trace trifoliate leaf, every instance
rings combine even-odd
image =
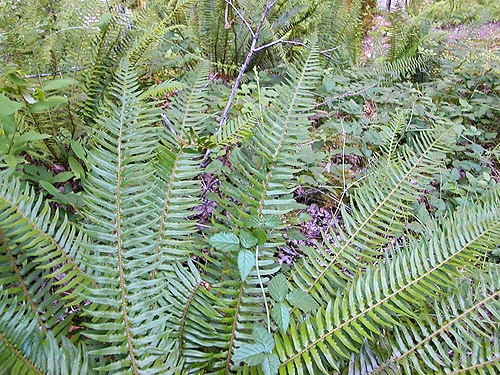
[[[269,284],[268,290],[271,295],[276,301],[281,302],[285,299],[288,293],[288,287],[286,279],[282,274],[279,275],[273,278]]]
[[[258,243],[258,239],[251,233],[247,231],[242,230],[239,235],[239,238],[240,242],[243,247],[248,249],[253,247],[254,246]]]
[[[264,375],[276,375],[278,372],[280,365],[279,357],[275,354],[269,353],[265,353],[263,359],[261,363],[262,370]]]
[[[272,316],[278,326],[283,333],[286,333],[290,320],[290,312],[288,306],[287,306],[283,303],[277,303],[273,308],[271,312],[272,312]]]
[[[271,352],[274,347],[274,340],[272,335],[266,329],[261,327],[258,327],[254,329],[253,334],[252,336],[256,344],[260,346],[262,350],[262,352]]]
[[[238,255],[238,267],[242,281],[245,281],[247,277],[253,268],[255,264],[255,256],[254,252],[247,250],[241,250]]]
[[[233,360],[235,364],[242,362],[246,362],[249,365],[254,366],[262,363],[265,357],[265,356],[260,345],[254,344],[245,344],[240,347],[236,349],[233,356]]]
[[[239,240],[237,236],[233,233],[229,232],[222,232],[214,235],[210,237],[209,242],[215,248],[220,251],[235,251],[239,249]]]
[[[317,309],[319,306],[317,302],[308,294],[302,290],[297,289],[292,291],[288,295],[288,301],[294,306],[300,309],[305,312]]]

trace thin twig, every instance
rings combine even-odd
[[[376,83],[373,84],[358,91],[357,92],[353,92],[349,91],[343,94],[336,96],[318,104],[317,104],[310,109],[301,111],[301,113],[306,113],[310,111],[314,110],[324,105],[334,101],[337,100],[352,96],[355,96],[361,94],[370,89],[376,86]]]
[[[306,46],[305,44],[301,42],[293,41],[278,39],[278,40],[271,42],[265,45],[259,47],[254,50],[254,52],[257,52],[264,49],[280,43],[287,44],[297,45],[302,46]]]
[[[236,14],[242,21],[248,29],[253,38],[254,34],[254,33],[249,23],[248,22],[238,10],[230,0],[225,0],[228,5],[234,10]]]
[[[240,69],[237,77],[233,86],[232,91],[230,95],[216,130],[216,135],[219,135],[221,129],[227,119],[229,111],[241,81],[244,73],[248,66],[254,53],[255,53],[257,41],[260,34],[261,29],[268,14],[272,7],[276,4],[278,0],[271,1],[267,0],[266,5],[261,16],[261,18],[254,32],[250,48],[246,58]]]

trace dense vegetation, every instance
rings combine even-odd
[[[490,0],[410,1],[406,10],[380,12],[371,0],[122,0],[0,0],[0,374],[365,374],[500,374],[500,155],[498,127],[500,115],[500,5]]]

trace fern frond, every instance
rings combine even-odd
[[[168,323],[176,340],[177,352],[179,357],[192,372],[197,373],[211,371],[222,365],[220,352],[227,344],[228,335],[226,331],[228,326],[223,317],[222,313],[213,307],[221,308],[221,302],[209,291],[213,288],[202,277],[192,262],[188,260],[188,267],[184,267],[178,263],[173,264],[173,274],[176,278],[170,278],[168,287],[170,293],[165,303],[171,305],[172,316]]]
[[[91,171],[85,188],[87,193],[84,197],[87,204],[86,213],[90,220],[85,226],[85,230],[95,242],[91,245],[86,246],[86,259],[97,287],[88,286],[83,294],[92,303],[84,308],[92,320],[85,324],[90,330],[83,332],[90,339],[110,345],[103,347],[97,346],[92,352],[98,355],[112,356],[112,362],[100,367],[101,371],[113,371],[118,374],[161,373],[168,370],[166,362],[161,364],[159,359],[170,351],[171,344],[166,335],[165,325],[169,317],[167,307],[157,303],[165,293],[165,280],[150,278],[151,272],[158,265],[159,255],[154,252],[156,219],[149,196],[152,191],[152,160],[154,156],[155,144],[151,124],[159,120],[158,111],[141,103],[137,89],[137,78],[128,62],[123,60],[116,74],[116,81],[111,90],[112,96],[101,110],[95,137],[96,147],[89,153],[88,162]]]
[[[500,190],[496,188],[475,205],[456,212],[453,216],[437,225],[427,241],[413,240],[394,255],[388,264],[372,271],[368,271],[323,308],[299,325],[298,331],[291,330],[290,337],[280,334],[275,335],[276,345],[282,364],[282,372],[289,371],[303,372],[305,363],[308,373],[314,373],[318,367],[321,371],[326,365],[335,369],[342,357],[349,360],[351,352],[358,352],[364,338],[383,336],[384,330],[399,329],[402,316],[419,321],[419,308],[440,294],[443,288],[450,288],[454,286],[456,278],[461,276],[464,269],[470,269],[473,264],[500,243]],[[491,295],[496,299],[496,291]]]
[[[46,331],[51,328],[56,335],[68,333],[71,316],[67,316],[65,300],[77,301],[81,298],[77,295],[88,282],[85,276],[86,269],[82,266],[81,247],[87,238],[65,217],[61,219],[57,210],[53,216],[48,203],[43,201],[43,196],[38,194],[31,188],[24,186],[17,178],[1,176],[0,181],[0,239],[2,252],[0,254],[0,283],[4,286],[6,295],[26,303],[37,317],[40,328]]]
[[[61,346],[51,332],[40,331],[37,317],[25,304],[18,304],[16,299],[12,300],[6,291],[0,289],[0,373],[4,374],[57,375],[68,375],[93,374],[92,365],[84,345],[76,347],[63,336]]]
[[[500,371],[500,328],[498,323],[500,319],[500,281],[497,268],[492,267],[490,274],[480,280],[478,284],[474,286],[474,294],[470,289],[470,280],[466,280],[464,287],[452,295],[434,302],[430,307],[420,313],[418,322],[406,321],[396,329],[393,346],[394,354],[371,372],[371,374],[381,374],[390,373],[394,370],[409,374],[419,373],[426,374],[431,370],[435,373],[462,372],[466,373],[470,369],[479,370],[484,366],[486,371]]]
[[[416,72],[419,69],[423,69],[428,62],[428,58],[424,55],[420,55],[416,56],[412,56],[400,58],[390,62],[389,61],[382,64],[376,71],[377,75],[389,74],[393,74],[394,76],[399,77]]]
[[[332,1],[326,2],[319,6],[322,7],[322,17],[319,23],[319,39],[321,42],[321,49],[333,51],[327,53],[333,58],[327,60],[326,66],[330,67],[335,63],[347,63],[351,64],[356,62],[356,51],[359,50],[361,39],[358,34],[363,0],[346,1],[342,0],[336,0]]]
[[[159,43],[161,37],[170,31],[185,27],[184,25],[175,23],[175,18],[178,12],[182,12],[183,8],[188,7],[194,0],[186,0],[184,1],[176,1],[169,10],[167,8],[167,16],[155,23],[144,31],[136,40],[132,46],[127,51],[124,57],[133,65],[136,65],[138,61],[142,58],[146,50]],[[141,25],[142,21],[147,22],[156,18],[154,14],[154,8],[150,6],[143,12],[138,13],[136,23]],[[153,9],[152,13],[149,9]]]
[[[185,261],[195,249],[194,237],[196,232],[195,221],[187,218],[196,214],[195,208],[199,205],[201,192],[197,178],[201,171],[199,165],[202,156],[198,150],[194,147],[176,144],[176,140],[167,141],[171,136],[166,134],[161,138],[164,145],[160,145],[158,149],[158,160],[156,164],[156,182],[157,188],[154,194],[154,200],[159,206],[156,211],[159,222],[157,228],[155,253],[157,253],[163,263],[169,268],[172,261]]]
[[[309,257],[304,259],[293,270],[292,277],[299,287],[312,295],[322,305],[327,292],[334,293],[335,288],[344,286],[345,282],[367,266],[366,262],[376,262],[378,257],[383,255],[383,247],[402,231],[409,204],[418,200],[423,189],[446,155],[446,152],[456,139],[457,134],[454,128],[445,129],[423,130],[413,137],[414,147],[407,147],[399,156],[399,161],[395,162],[381,161],[376,171],[384,171],[383,179],[376,173],[368,176],[361,187],[353,192],[351,198],[351,214],[344,209],[342,211],[344,229],[339,226],[330,230],[331,240],[325,239],[326,246],[319,245],[320,251],[309,248]]]
[[[209,118],[209,114],[205,113],[207,108],[207,100],[206,95],[210,82],[210,64],[202,62],[191,72],[186,75],[182,82],[186,88],[180,91],[174,96],[167,114],[169,121],[167,125],[173,128],[179,140],[184,140],[188,138],[187,134],[192,131],[197,135],[204,128],[201,124]]]
[[[172,80],[168,80],[160,84],[150,86],[142,95],[141,93],[141,98],[146,99],[150,97],[159,97],[165,94],[171,94],[186,87],[183,83]]]
[[[394,161],[399,140],[404,129],[407,124],[407,113],[401,112],[391,119],[390,123],[382,129],[382,131],[378,134],[380,135],[382,144],[381,147],[384,152],[384,158],[386,158],[388,164]]]
[[[246,116],[244,117],[238,117],[234,119],[226,121],[220,130],[220,132],[217,137],[217,145],[224,147],[228,146],[232,146],[236,144],[244,141],[250,138],[253,134],[253,130],[257,125],[257,118],[254,116]]]

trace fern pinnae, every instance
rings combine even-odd
[[[158,303],[166,292],[164,277],[151,279],[151,272],[157,265],[159,254],[155,253],[155,228],[158,222],[150,197],[155,188],[152,165],[155,151],[154,130],[150,125],[159,120],[158,111],[150,106],[141,103],[136,76],[127,60],[123,60],[116,74],[116,82],[110,90],[112,96],[101,110],[102,114],[98,121],[100,128],[96,130],[96,148],[89,152],[88,161],[93,172],[87,179],[85,200],[87,204],[87,215],[93,220],[85,224],[85,230],[94,240],[93,246],[87,246],[87,263],[99,288],[86,288],[84,295],[92,304],[85,308],[88,315],[94,317],[93,321],[85,324],[90,330],[83,332],[87,337],[98,342],[113,343],[112,348],[92,350],[96,354],[114,354],[114,361],[101,367],[100,371],[118,370],[125,374],[138,374],[146,370],[155,373],[165,370],[165,365],[151,367],[163,351],[169,348],[169,341],[159,340],[157,330],[164,325],[168,317],[166,311],[168,307]],[[107,290],[107,299],[102,298],[102,290]]]
[[[476,374],[475,370],[483,367],[487,368],[496,363],[498,364],[500,361],[500,355],[491,358],[482,362],[469,366],[465,368],[445,373],[447,374],[445,375],[456,375],[471,372],[471,374]],[[495,371],[494,368],[493,371]]]
[[[70,318],[63,319],[66,313],[65,300],[69,299],[72,303],[80,299],[78,295],[84,285],[88,283],[85,270],[82,266],[82,260],[80,254],[81,244],[86,242],[86,237],[65,219],[57,230],[56,225],[59,221],[58,210],[52,218],[52,212],[48,204],[43,202],[41,195],[37,198],[34,190],[27,187],[23,188],[22,184],[17,178],[2,176],[0,180],[0,231],[4,234],[3,241],[6,247],[7,257],[0,255],[0,278],[13,288],[16,288],[16,280],[21,283],[21,287],[27,294],[25,295],[30,306],[37,311],[37,315],[43,322],[43,329],[52,328],[55,334],[64,333],[69,329]],[[71,295],[61,298],[62,294],[73,288]],[[49,293],[48,289],[53,289],[56,293]],[[28,264],[20,265],[29,259]],[[11,293],[8,287],[6,293]]]
[[[500,290],[497,290],[496,292],[490,295],[475,303],[459,315],[455,317],[448,322],[432,332],[427,334],[423,339],[418,342],[414,344],[408,349],[402,353],[392,357],[386,361],[376,369],[369,374],[378,374],[392,364],[397,363],[401,361],[406,357],[413,354],[428,342],[437,337],[448,330],[452,325],[458,322],[466,317],[483,306],[496,299],[500,294]]]
[[[40,331],[34,312],[23,303],[17,303],[16,299],[9,298],[6,291],[0,288],[0,359],[0,373],[5,374],[25,374],[52,375],[66,375],[93,374],[89,357],[86,353],[86,347],[82,344],[76,348],[66,337],[61,336],[57,339],[51,331]]]
[[[350,286],[345,296],[339,296],[327,305],[326,309],[320,309],[316,315],[308,318],[302,325],[303,329],[310,332],[309,336],[297,337],[302,343],[292,356],[285,351],[281,351],[282,367],[292,362],[298,369],[302,368],[300,361],[310,351],[315,351],[317,346],[328,343],[338,357],[342,352],[336,351],[335,342],[340,339],[333,336],[340,335],[343,344],[352,346],[349,350],[356,350],[352,340],[359,342],[365,331],[377,332],[370,328],[373,324],[371,320],[383,326],[390,327],[398,324],[390,315],[395,313],[410,317],[417,318],[407,303],[419,305],[425,302],[430,295],[435,296],[435,288],[428,285],[449,286],[453,277],[460,275],[462,268],[469,268],[470,264],[482,257],[487,250],[500,241],[500,211],[497,206],[500,190],[496,189],[465,214],[455,213],[452,218],[442,223],[441,228],[435,228],[432,239],[428,243],[415,241],[410,244],[414,249],[405,250],[393,258],[391,263],[372,273],[367,273]],[[282,341],[280,347],[284,346],[280,335],[275,335],[275,339]],[[355,293],[359,285],[365,292]],[[335,306],[341,306],[346,304],[334,314]],[[409,272],[408,265],[418,263]],[[428,260],[421,254],[432,254]],[[384,283],[380,294],[379,281]],[[343,332],[348,333],[351,338],[347,338]],[[471,228],[464,232],[463,228]]]
[[[30,307],[33,312],[36,316],[39,325],[43,331],[47,332],[47,328],[42,320],[40,316],[37,308],[30,294],[21,274],[11,250],[10,249],[7,239],[4,232],[0,228],[0,236],[3,246],[7,253],[18,282],[22,289]]]
[[[405,157],[401,166],[391,163],[390,172],[395,177],[388,180],[387,186],[383,183],[382,188],[377,186],[375,175],[366,181],[366,186],[377,193],[376,200],[371,202],[366,208],[359,204],[364,201],[363,189],[350,200],[358,202],[359,212],[353,212],[352,218],[345,213],[344,220],[352,227],[349,234],[340,229],[342,240],[338,241],[335,234],[333,240],[337,247],[327,243],[327,247],[334,253],[318,271],[317,275],[311,275],[312,280],[306,283],[301,281],[300,269],[294,274],[294,278],[308,294],[325,284],[329,281],[323,278],[328,277],[335,278],[328,274],[336,269],[335,264],[339,261],[344,261],[344,252],[353,252],[370,260],[370,250],[364,244],[366,238],[371,238],[371,242],[378,245],[389,240],[376,234],[380,229],[372,231],[372,227],[381,228],[380,223],[393,220],[389,217],[401,216],[404,201],[413,201],[418,198],[423,177],[427,175],[435,169],[439,162],[439,157],[434,153],[444,151],[454,137],[455,129],[449,128],[442,131],[434,139],[424,133],[422,142],[418,139],[415,146],[417,153],[409,152]],[[354,245],[365,249],[365,254],[354,249]],[[387,209],[388,204],[392,207],[392,213],[388,216]],[[412,184],[412,180],[418,181],[417,185]],[[350,267],[347,262],[343,267]],[[402,203],[401,195],[405,196]]]

